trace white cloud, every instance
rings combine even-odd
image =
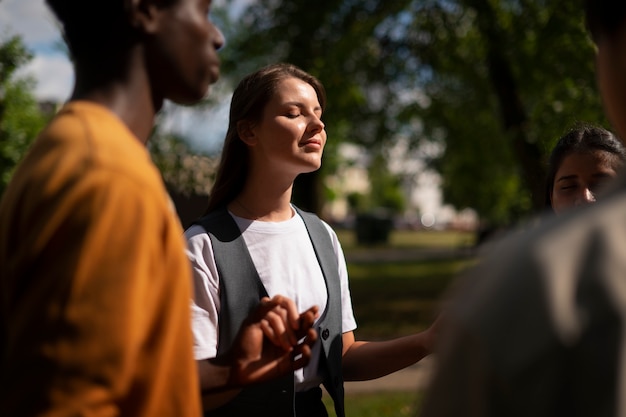
[[[216,106],[208,107],[200,105],[194,106],[180,106],[168,101],[164,107],[160,122],[163,129],[180,135],[186,138],[189,144],[198,151],[208,153],[219,153],[222,147],[228,124],[229,111],[231,94],[221,96]]]
[[[0,3],[0,25],[3,29],[2,35],[11,34],[18,34],[22,36],[26,44],[31,46],[35,45],[52,44],[60,39],[60,33],[56,25],[55,18],[45,4],[43,0],[2,0]]]
[[[24,42],[34,55],[34,59],[26,66],[20,70],[18,75],[27,74],[34,77],[37,83],[35,90],[35,96],[41,100],[53,100],[62,101],[66,100],[71,91],[73,80],[73,69],[68,57],[56,46],[62,39],[54,17],[43,0],[1,0],[0,5],[0,27],[4,28],[0,33],[1,39],[17,34],[21,36]]]
[[[23,73],[31,75],[38,81],[35,90],[35,95],[38,99],[45,100],[52,100],[60,102],[66,101],[71,92],[73,84],[74,76],[72,64],[64,55],[60,54],[48,55],[36,55],[34,59],[23,69]]]

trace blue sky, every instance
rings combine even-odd
[[[35,95],[41,100],[65,101],[70,95],[74,78],[72,65],[61,47],[62,39],[54,17],[45,4],[44,0],[0,0],[0,41],[15,34],[19,34],[34,55],[33,60],[19,74],[31,76],[36,80]],[[167,117],[163,122],[165,127],[184,136],[193,147],[200,151],[219,151],[226,129],[230,96],[219,83],[213,88],[225,96],[224,100],[213,110],[180,107],[167,103]],[[232,15],[238,14],[244,6],[254,0],[230,0]]]
[[[35,93],[40,100],[49,100],[64,101],[69,95],[73,81],[73,73],[71,64],[58,45],[61,40],[60,34],[54,18],[45,6],[43,0],[1,0],[0,5],[0,35],[2,39],[15,34],[21,35],[28,48],[35,54],[34,58],[22,72],[33,76],[37,81]]]

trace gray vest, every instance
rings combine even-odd
[[[211,240],[215,259],[220,279],[220,299],[218,356],[229,349],[241,325],[250,312],[258,306],[260,298],[268,295],[259,277],[238,226],[226,209],[221,208],[195,222],[206,230]],[[317,329],[323,348],[320,367],[323,377],[323,384],[333,399],[337,417],[344,417],[344,395],[342,371],[342,323],[341,290],[337,267],[337,259],[327,230],[318,217],[313,214],[304,212],[296,208],[297,213],[303,218],[324,276],[328,295],[326,311],[322,313]],[[204,416],[254,416],[295,417],[293,373],[279,379],[243,389],[231,402],[217,409],[206,412]]]

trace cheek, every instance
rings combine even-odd
[[[553,193],[552,202],[552,207],[554,212],[558,214],[572,205],[571,201],[567,198],[556,193]]]
[[[306,128],[306,124],[302,123],[281,123],[276,126],[276,134],[282,138],[282,141],[290,143],[297,143],[302,137]]]

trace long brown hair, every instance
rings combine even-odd
[[[263,115],[263,111],[275,92],[280,82],[289,78],[297,78],[311,85],[315,91],[322,110],[324,110],[326,103],[326,97],[324,87],[318,79],[292,64],[279,63],[267,66],[243,78],[234,91],[231,102],[228,127],[214,185],[210,193],[206,214],[233,201],[242,190],[248,175],[249,153],[248,147],[240,138],[237,131],[237,126],[240,121],[246,121],[254,125],[260,121]]]

